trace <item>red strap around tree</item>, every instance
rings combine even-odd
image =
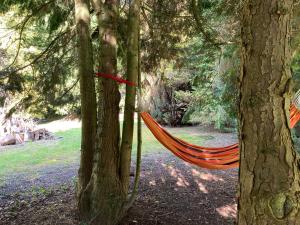
[[[136,86],[136,84],[135,83],[124,79],[116,75],[109,74],[103,73],[98,72],[97,74],[96,72],[96,76],[105,78],[114,80],[118,82],[119,83],[124,83],[130,86]]]

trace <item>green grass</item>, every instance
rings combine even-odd
[[[10,148],[8,150],[0,151],[0,177],[13,173],[28,172],[32,172],[46,166],[77,163],[79,162],[80,152],[80,128],[76,128],[61,132],[57,132],[55,135],[63,138],[55,141],[53,141],[28,143],[23,146],[8,147]],[[160,152],[165,151],[163,146],[156,140],[148,129],[143,126],[143,155],[155,152]],[[190,142],[197,144],[202,144],[205,140],[213,138],[209,136],[200,136],[194,133],[189,133],[187,128],[182,129],[178,128],[170,129],[171,133]],[[136,140],[134,140],[133,150],[133,156],[135,155],[136,145]]]
[[[1,152],[0,153],[0,176],[8,173],[15,172],[26,172],[31,170],[35,170],[41,166],[52,165],[50,164],[67,163],[74,162],[79,159],[80,139],[80,129],[71,129],[71,130],[56,133],[56,136],[60,136],[64,138],[55,141],[39,142],[33,142],[25,144],[25,146],[17,146],[14,148],[10,148]]]

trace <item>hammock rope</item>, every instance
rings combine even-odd
[[[120,77],[120,76],[109,74],[99,72],[97,73],[96,74],[97,77],[101,77],[103,78],[115,80],[116,82],[125,84],[131,86],[137,86],[136,83],[126,80]]]
[[[165,129],[161,126],[146,112],[142,112],[141,116],[144,121],[146,125],[158,141],[169,150],[176,156],[187,162],[203,168],[210,169],[224,170],[225,169],[237,168],[239,165],[239,148],[238,143],[223,147],[207,147],[194,145],[187,142],[183,140],[173,136]],[[300,119],[300,112],[294,104],[292,104],[290,110],[290,125],[292,129]]]

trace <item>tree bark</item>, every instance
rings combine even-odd
[[[131,157],[133,137],[134,125],[134,118],[136,98],[136,87],[131,86],[127,85],[126,88],[125,104],[124,113],[124,120],[122,132],[121,154],[120,169],[120,175],[122,184],[125,192],[128,192],[129,186],[129,178],[131,162]],[[128,39],[127,62],[127,80],[128,80],[137,84],[139,72],[139,38],[140,26],[139,28],[140,20],[140,0],[133,0],[130,4],[128,23]]]
[[[126,90],[125,109],[125,116],[124,121],[122,146],[120,149],[120,136],[119,109],[120,95],[117,82],[111,79],[99,78],[97,88],[98,98],[97,107],[98,111],[97,118],[96,135],[93,160],[91,164],[93,164],[92,174],[86,188],[82,191],[81,198],[80,212],[83,223],[99,225],[114,225],[118,223],[128,208],[128,203],[132,201],[134,195],[129,199],[127,195],[129,190],[129,173],[131,158],[134,118],[136,92],[135,87],[127,86]],[[118,0],[94,0],[92,1],[98,20],[100,43],[100,54],[99,58],[100,66],[99,70],[103,73],[117,76],[117,31],[118,9]],[[139,58],[138,54],[139,50],[139,0],[131,2],[129,20],[129,29],[128,66],[127,79],[136,83],[139,71]],[[136,192],[138,176],[135,183],[135,194]],[[141,141],[139,141],[139,150],[141,147]]]
[[[289,124],[290,88],[291,72],[290,74],[291,54],[290,43],[293,0],[253,0],[245,2],[242,23],[242,58],[240,86],[240,175],[238,224],[243,225],[300,224],[300,217],[299,210],[300,204],[299,169],[298,158],[293,146]]]
[[[99,78],[98,87],[98,110],[97,127],[96,142],[93,166],[93,170],[91,179],[85,194],[85,201],[88,205],[87,208],[89,209],[85,215],[84,220],[90,224],[113,225],[119,221],[123,205],[126,200],[127,194],[123,191],[119,174],[119,154],[120,149],[119,145],[120,139],[119,108],[120,95],[117,82],[111,79]],[[118,0],[106,0],[103,4],[101,0],[94,0],[93,3],[98,19],[100,43],[100,72],[113,75],[117,75],[117,32],[118,4]]]
[[[92,45],[90,37],[90,23],[89,4],[89,0],[75,0],[75,17],[76,23],[78,44],[79,68],[80,87],[81,99],[81,111],[82,125],[81,148],[81,158],[78,179],[78,183],[77,190],[79,206],[80,211],[84,211],[83,205],[81,199],[82,194],[90,180],[92,172],[92,166],[96,129],[96,99],[94,78]]]

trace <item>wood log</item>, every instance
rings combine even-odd
[[[24,142],[34,141],[33,140],[33,135],[32,131],[27,130],[27,131],[24,132]]]
[[[5,135],[4,137],[0,138],[0,145],[3,146],[8,145],[12,145],[16,144],[16,137],[15,139],[14,135],[10,134]]]
[[[24,134],[18,133],[15,134],[16,144],[20,144],[24,142]]]

